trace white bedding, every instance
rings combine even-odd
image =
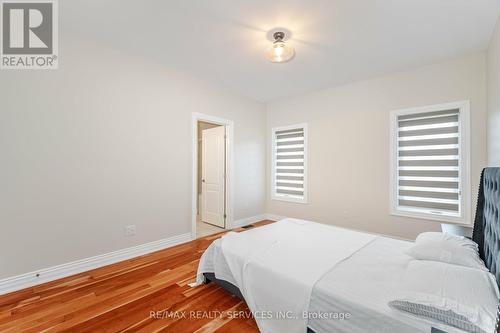
[[[399,281],[411,258],[402,252],[414,243],[386,238],[296,219],[286,219],[269,225],[239,233],[230,233],[212,243],[200,260],[196,285],[203,283],[203,273],[214,273],[217,278],[231,283],[239,288],[256,318],[260,331],[264,333],[304,333],[309,325],[316,333],[345,332],[353,333],[360,332],[430,332],[431,326],[442,329],[449,333],[464,332],[453,328],[410,316],[388,307],[387,302],[398,289]],[[299,318],[299,320],[269,318],[268,312],[284,311],[318,313],[348,313],[353,317],[343,320],[335,319]]]
[[[335,332],[340,333],[380,333],[393,332],[404,333],[423,332],[430,333],[433,326],[449,333],[464,332],[458,329],[432,321],[412,316],[389,307],[388,302],[398,295],[407,266],[412,258],[404,254],[404,250],[411,247],[413,243],[384,237],[380,237],[347,260],[338,265],[318,282],[313,289],[309,311],[314,312],[322,311],[347,312],[351,314],[350,320],[322,320],[312,318],[307,325],[317,333]]]
[[[264,333],[296,332],[301,333],[306,332],[308,319],[302,315],[309,309],[309,300],[313,286],[321,277],[336,265],[375,239],[373,235],[348,230],[296,219],[286,219],[267,226],[250,230],[243,233],[230,233],[221,239],[212,254],[204,255],[200,263],[199,275],[208,270],[207,261],[215,252],[221,252],[232,276],[232,281],[241,291],[250,309],[254,313],[260,331]],[[223,260],[216,259],[216,265],[223,266]],[[220,278],[220,273],[215,269],[216,277]],[[202,280],[200,275],[198,282]]]

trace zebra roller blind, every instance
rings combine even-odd
[[[306,168],[306,125],[298,125],[296,126],[273,130],[273,198],[294,201],[304,201],[306,196],[305,192],[306,176],[305,170]]]
[[[450,216],[461,216],[461,172],[460,167],[461,163],[460,124],[461,119],[460,108],[447,110],[399,115],[397,117],[397,203],[398,209],[413,212],[422,212],[430,214]]]

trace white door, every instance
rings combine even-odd
[[[225,181],[224,177],[225,171],[225,126],[219,126],[202,131],[202,206],[201,217],[202,221],[208,223],[224,228],[225,198],[224,189],[225,191]]]

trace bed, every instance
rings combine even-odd
[[[197,284],[214,282],[230,293],[244,299],[252,310],[261,309],[263,304],[268,312],[254,313],[260,330],[264,332],[351,332],[439,332],[456,333],[465,331],[433,320],[407,315],[388,306],[388,301],[400,289],[401,277],[412,258],[403,252],[414,243],[295,219],[286,219],[266,226],[248,230],[242,233],[230,233],[211,244],[202,257],[198,271]],[[479,254],[489,270],[500,282],[500,168],[487,168],[482,172],[473,235],[473,239],[479,246]],[[291,310],[284,313],[283,308]],[[302,317],[296,314],[305,313]]]

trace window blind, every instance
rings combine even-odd
[[[399,209],[418,212],[422,211],[437,214],[456,216],[460,215],[460,187],[460,146],[459,142],[460,130],[460,109],[402,115],[397,117],[398,135],[398,158],[397,163],[398,203]]]
[[[305,171],[305,132],[303,127],[292,129],[280,130],[274,131],[274,152],[275,156],[274,161],[275,165],[273,166],[275,171],[274,187],[275,195],[279,196],[300,198],[304,198]]]

